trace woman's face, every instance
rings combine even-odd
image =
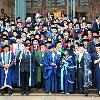
[[[100,53],[100,47],[96,47],[96,50],[99,55]]]

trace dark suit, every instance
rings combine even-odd
[[[93,27],[93,31],[99,32],[100,30],[100,24],[97,24],[97,22],[94,22],[93,25],[92,29]]]
[[[20,62],[20,74],[21,82],[22,90],[23,92],[27,92],[29,89],[29,84],[30,70],[30,62],[31,56],[29,51],[25,52],[27,53],[23,52],[21,53],[19,58],[21,59]]]

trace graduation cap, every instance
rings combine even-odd
[[[97,39],[100,37],[100,35],[94,35],[93,37]]]
[[[2,33],[1,38],[6,37],[7,38],[9,37],[5,34],[3,34]]]
[[[40,24],[36,23],[34,25],[34,29],[37,25],[39,28],[39,25]]]
[[[64,27],[64,23],[62,21],[59,25],[62,27]]]
[[[30,46],[30,44],[25,42],[24,45],[26,47]]]
[[[16,30],[14,30],[12,31],[18,33],[18,31]]]
[[[30,38],[26,38],[25,43],[27,41],[31,41]]]
[[[87,21],[85,20],[83,20],[82,23],[87,23]]]
[[[52,24],[54,25],[51,25],[51,29],[58,29],[56,25]]]
[[[64,49],[64,53],[65,51],[69,53],[70,53],[70,49],[66,48]]]
[[[86,41],[89,42],[89,39],[88,38],[84,38],[83,37],[82,42]]]
[[[11,26],[17,26],[15,24],[11,24]]]
[[[10,21],[11,20],[7,19],[6,18],[5,23],[10,23]]]
[[[7,30],[3,30],[2,33],[5,32],[9,33],[8,32]]]
[[[44,16],[42,15],[38,18],[44,18]]]
[[[51,41],[45,41],[45,44],[49,43],[50,44],[53,42]]]
[[[80,47],[84,47],[84,44],[80,43],[79,46]]]
[[[45,23],[43,23],[43,27],[47,27],[49,26]]]
[[[61,38],[59,37],[63,38],[63,34],[60,34],[56,37],[59,38]]]
[[[56,44],[60,43],[62,42],[58,40],[57,42],[56,40]]]
[[[99,47],[100,47],[100,43],[99,43],[94,46]]]
[[[44,35],[46,33],[42,31],[41,30],[40,35]]]
[[[73,23],[73,21],[69,21],[71,22],[68,22],[68,24]]]
[[[32,39],[32,41],[36,40],[39,41],[37,38],[33,38],[35,39]]]
[[[77,22],[73,25],[76,26],[77,24],[80,25],[80,22]]]
[[[69,35],[69,38],[73,38],[73,35]]]
[[[71,40],[68,39],[66,42],[67,43],[71,43]]]
[[[92,24],[92,22],[87,22],[87,24]]]
[[[4,40],[9,40],[7,41],[11,40],[7,37],[8,38],[4,38]]]
[[[53,43],[50,47],[49,45],[49,49],[56,48],[56,47]]]
[[[43,42],[42,42],[38,45],[40,46],[44,45],[45,47],[45,43]]]
[[[5,45],[4,44],[3,49],[7,47],[10,48],[10,46],[9,45]]]
[[[1,19],[0,17],[0,21],[3,21],[2,17]]]
[[[84,36],[88,37],[88,35],[89,34],[86,33],[82,34],[82,38],[86,37]]]
[[[21,39],[21,37],[19,36],[17,36],[16,39]]]

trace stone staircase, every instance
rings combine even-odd
[[[41,89],[38,90],[38,92],[35,88],[31,88],[30,93],[30,94],[35,95],[53,95],[51,94],[49,94],[45,93],[45,91]],[[97,89],[94,88],[90,88],[89,90],[89,94],[97,94]],[[21,89],[19,88],[14,88],[13,91],[14,94],[20,94],[21,93]],[[56,93],[58,94],[53,94],[55,95],[64,95],[66,94]],[[82,94],[75,93],[73,94],[70,95],[80,95]]]

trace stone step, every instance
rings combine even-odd
[[[30,93],[41,93],[46,94],[44,90],[40,89],[38,91],[34,88],[31,88]],[[88,90],[90,94],[91,93],[92,94],[97,93],[97,89],[92,88]],[[13,91],[15,93],[21,93],[21,89],[19,88],[14,88]],[[74,94],[76,94],[75,92]]]

